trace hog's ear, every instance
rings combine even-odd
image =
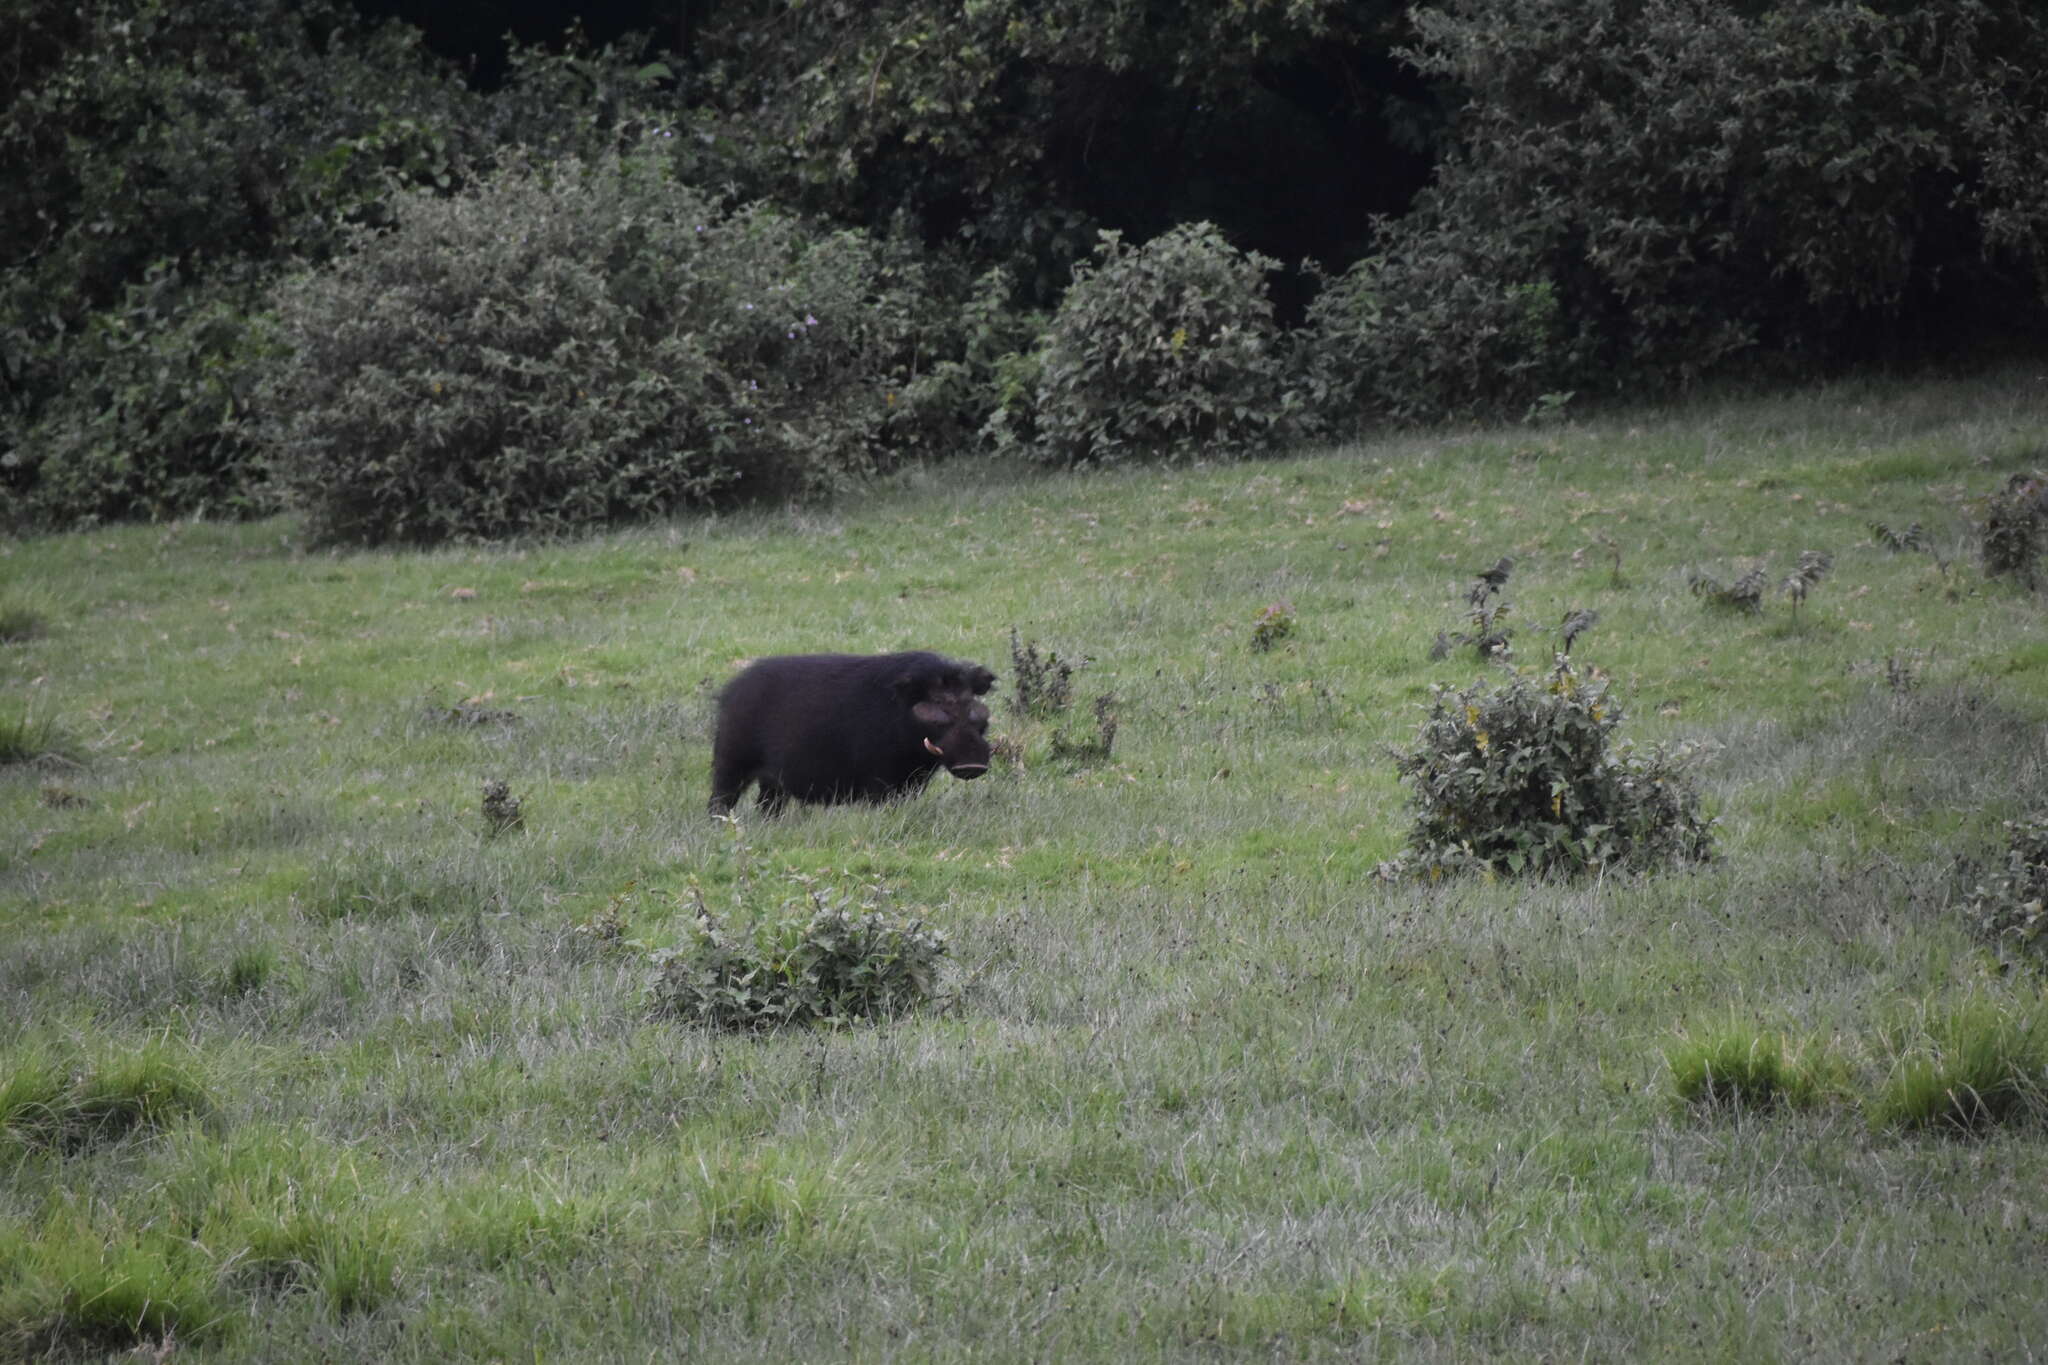
[[[928,700],[916,702],[911,709],[913,716],[920,724],[936,729],[948,726],[952,721],[951,713],[944,706]]]
[[[986,694],[997,682],[996,675],[984,667],[976,665],[967,669],[967,680],[972,691],[976,696]]]

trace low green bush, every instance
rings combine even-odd
[[[657,1014],[726,1029],[747,1031],[822,1023],[834,1025],[898,1016],[933,998],[948,945],[945,935],[921,921],[882,910],[872,886],[859,896],[827,890],[808,877],[796,876],[799,894],[737,926],[700,903],[683,945],[652,952],[652,1005]]]
[[[1440,225],[1433,231],[1417,226],[1387,252],[1362,259],[1323,287],[1311,301],[1295,345],[1315,427],[1342,436],[1376,420],[1416,422],[1475,412],[1498,413],[1528,409],[1573,374],[1572,348],[1555,290],[1532,253],[1516,279],[1513,262],[1496,258],[1504,242],[1471,240],[1467,225]]]
[[[453,198],[407,193],[392,200],[396,231],[361,233],[332,269],[296,276],[275,293],[279,338],[288,352],[265,391],[263,430],[276,471],[325,541],[420,542],[549,533],[650,516],[722,495],[812,493],[841,486],[887,465],[930,298],[922,270],[907,256],[854,231],[827,232],[758,204],[729,210],[713,196],[678,181],[658,155],[512,164]]]
[[[124,291],[115,304],[92,315],[64,348],[70,379],[23,436],[22,450],[33,452],[33,475],[11,515],[16,525],[72,526],[140,517],[249,516],[271,506],[256,443],[245,422],[264,348],[250,311],[260,300],[257,291],[227,273],[196,283],[167,262]]]
[[[1468,866],[1509,874],[1572,872],[1612,865],[1641,867],[1711,856],[1713,821],[1700,813],[1698,797],[1685,775],[1698,753],[1689,748],[1640,754],[1609,742],[1624,716],[1601,683],[1582,683],[1563,659],[1544,681],[1518,674],[1502,686],[1434,687],[1429,712],[1412,747],[1395,755],[1398,771],[1409,782],[1417,819],[1409,834],[1406,861],[1434,875]]]
[[[1296,619],[1291,602],[1283,600],[1269,604],[1260,610],[1253,623],[1250,639],[1251,650],[1262,653],[1270,651],[1293,634],[1296,626]]]
[[[1972,927],[1989,939],[2001,953],[2013,953],[2033,960],[2037,965],[2048,966],[2048,814],[2038,813],[2005,824],[2008,845],[2003,859],[1977,882],[1964,906]]]
[[[1252,454],[1292,432],[1298,396],[1287,382],[1287,359],[1264,278],[1279,262],[1232,247],[1211,223],[1181,225],[1137,248],[1106,230],[1091,260],[1078,266],[1040,347],[1036,392],[1034,452],[1044,460],[1065,465]]]
[[[2038,474],[2014,474],[1999,492],[1987,499],[1981,531],[1980,556],[1987,577],[2012,576],[2033,588],[2044,541],[2048,541],[2048,478]]]

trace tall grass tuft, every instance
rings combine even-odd
[[[773,1240],[786,1245],[800,1245],[838,1216],[841,1201],[832,1176],[818,1164],[788,1152],[765,1148],[741,1154],[723,1150],[697,1156],[683,1182],[695,1201],[690,1227],[704,1243],[723,1244],[752,1240]]]
[[[202,1344],[231,1320],[214,1267],[198,1243],[157,1225],[95,1224],[75,1209],[68,1208],[39,1224],[0,1225],[0,1359],[89,1358],[171,1340]]]
[[[1688,1105],[1761,1110],[1776,1107],[1807,1108],[1818,1104],[1846,1088],[1847,1068],[1837,1056],[1816,1042],[1788,1039],[1783,1033],[1732,1022],[1676,1038],[1665,1046],[1665,1055],[1674,1094]]]
[[[160,1178],[153,1197],[164,1206],[166,1220],[185,1226],[218,1257],[223,1275],[257,1286],[300,1289],[317,1295],[334,1316],[373,1309],[393,1292],[404,1238],[396,1204],[383,1188],[374,1156],[271,1124],[242,1127],[223,1139],[187,1129],[158,1163]]]
[[[1956,1132],[1972,1132],[2023,1119],[2037,1121],[2048,1116],[2048,1002],[2040,999],[2015,1007],[1978,995],[1955,1004],[1927,1007],[1915,1021],[1889,1031],[1883,1042],[1892,1059],[1890,1074],[1871,1103],[1870,1116],[1878,1127],[1931,1128]]]
[[[181,1116],[204,1112],[208,1107],[207,1092],[195,1076],[193,1061],[183,1049],[161,1041],[131,1050],[111,1050],[95,1058],[80,1058],[50,1044],[33,1040],[16,1046],[0,1063],[0,1144],[32,1150],[71,1152],[113,1141],[136,1130],[160,1130]]]
[[[0,598],[0,645],[23,643],[40,638],[48,632],[48,616],[39,606],[11,594]]]
[[[77,745],[67,731],[48,715],[39,715],[32,704],[24,702],[11,706],[0,704],[0,767],[32,766],[44,768],[74,764],[77,760]]]

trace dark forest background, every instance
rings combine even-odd
[[[1248,455],[1379,425],[1480,413],[1541,416],[1615,396],[1654,396],[1722,375],[1782,376],[1955,358],[2042,340],[2048,309],[2048,24],[2029,0],[1776,4],[1687,0],[1245,0],[984,0],[670,0],[580,16],[575,7],[276,0],[0,0],[0,498],[16,531],[127,518],[303,510],[316,536],[358,543],[552,533],[726,499],[822,494],[908,461],[996,453],[1071,465]]]

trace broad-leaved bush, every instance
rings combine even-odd
[[[689,925],[684,944],[652,952],[651,1002],[656,1013],[714,1027],[741,1031],[893,1018],[931,1000],[937,989],[939,971],[950,947],[944,934],[921,921],[885,909],[873,887],[858,893],[830,891],[799,876],[800,895],[741,924],[703,907]]]
[[[460,195],[398,195],[392,231],[364,232],[331,268],[294,277],[273,298],[285,358],[264,395],[265,431],[278,477],[308,513],[316,537],[342,542],[431,541],[555,533],[658,514],[726,494],[811,493],[835,488],[885,466],[900,393],[911,374],[926,296],[920,269],[858,231],[824,231],[761,204],[727,209],[713,195],[679,182],[661,156],[623,155],[510,165]]]
[[[2001,953],[2020,956],[2048,968],[2048,813],[2036,813],[2006,824],[2007,847],[2002,861],[1987,871],[1976,884],[1964,908],[1969,920]]]
[[[1035,453],[1048,461],[1069,465],[1252,454],[1268,447],[1290,431],[1293,399],[1277,322],[1264,278],[1279,263],[1235,248],[1209,223],[1194,223],[1173,229],[1140,247],[1129,246],[1115,232],[1104,232],[1093,258],[1079,266],[1042,342],[1036,392]]]
[[[1682,0],[1445,0],[1413,12],[1419,40],[1409,56],[1423,74],[1467,92],[1456,145],[1439,164],[1435,182],[1402,218],[1383,225],[1372,255],[1327,289],[1310,320],[1319,415],[1335,426],[1362,411],[1417,418],[1470,408],[1519,409],[1547,391],[1617,391],[1687,382],[1740,362],[1797,368],[1922,346],[1965,319],[2036,328],[2048,302],[2048,156],[2048,19],[2031,0],[1942,0],[1929,4],[1705,5]]]
[[[1562,661],[1546,679],[1517,675],[1499,686],[1479,685],[1456,691],[1438,686],[1413,747],[1396,754],[1397,769],[1410,786],[1416,817],[1404,856],[1411,866],[1432,876],[1469,867],[1500,874],[1572,873],[1609,866],[1638,868],[1705,859],[1712,854],[1712,820],[1703,814],[1688,772],[1699,752],[1685,747],[1641,753],[1611,738],[1624,717],[1603,683],[1583,681]]]

